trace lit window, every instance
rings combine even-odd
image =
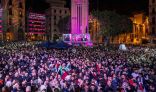
[[[22,17],[22,11],[20,11],[19,14],[20,17]]]

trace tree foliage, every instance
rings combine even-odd
[[[70,33],[71,27],[71,20],[70,16],[66,16],[62,18],[59,20],[59,21],[57,25],[59,29],[60,33],[65,33],[63,34],[67,33]]]
[[[96,18],[98,21],[100,25],[99,32],[100,35],[107,36],[113,36],[113,37],[118,35],[120,34],[132,32],[132,21],[126,16],[117,14],[116,12],[112,11],[103,11],[101,12],[97,11],[93,11],[92,14],[93,18]]]

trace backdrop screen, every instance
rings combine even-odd
[[[90,34],[63,34],[63,40],[66,42],[86,42],[90,41]]]

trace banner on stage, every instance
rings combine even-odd
[[[63,34],[63,41],[66,42],[89,42],[90,40],[90,34]]]

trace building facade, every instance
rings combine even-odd
[[[1,7],[3,10],[2,14],[3,24],[2,22],[3,28],[2,27],[3,31],[2,29],[3,36],[3,40],[9,41],[13,41],[22,40],[25,38],[25,0],[1,0]]]
[[[50,8],[46,10],[46,16],[47,20],[46,18],[47,22],[46,20],[47,26],[46,28],[48,37],[49,40],[53,40],[53,38],[57,36],[58,37],[63,35],[61,34],[59,29],[57,25],[57,24],[61,18],[65,17],[66,16],[70,15],[70,12],[69,8],[65,8],[65,6],[66,2],[62,0],[45,0],[50,4]]]
[[[99,19],[94,18],[91,14],[89,17],[89,30],[91,41],[94,43],[102,43],[103,41],[102,40],[102,36],[100,36],[98,35],[100,26],[100,24],[98,20]]]
[[[133,28],[132,33],[130,33],[122,34],[114,38],[112,38],[110,42],[112,43],[116,43],[116,44],[120,43],[131,44],[139,44],[146,43],[150,40],[149,35],[150,37],[149,24],[149,18],[143,13],[139,13],[135,14],[131,17],[129,18],[132,20],[133,24]]]
[[[138,44],[147,43],[145,42],[149,41],[150,37],[149,22],[149,18],[143,13],[137,13],[135,14],[131,17],[129,18],[132,20],[133,24],[133,28],[132,33],[121,34],[121,35],[115,37],[111,37],[110,39],[110,43],[117,44],[123,43],[128,44]],[[93,25],[89,27],[92,27],[90,31],[92,41],[96,43],[96,42],[100,43],[104,42],[103,36],[102,38],[101,36],[99,37],[97,33],[98,33],[100,25],[97,19],[90,19],[90,22],[89,23]]]
[[[152,38],[155,44],[156,42],[156,0],[149,0],[149,23],[151,35],[151,40]]]
[[[27,26],[27,32],[25,33],[27,33],[26,37],[28,41],[44,40],[46,40],[46,18],[45,14],[36,13],[32,12],[30,12],[28,13],[27,24],[26,22]]]
[[[0,8],[0,39],[3,40],[3,28],[2,30],[3,24],[2,26],[3,21],[2,18],[3,10],[4,9]]]

